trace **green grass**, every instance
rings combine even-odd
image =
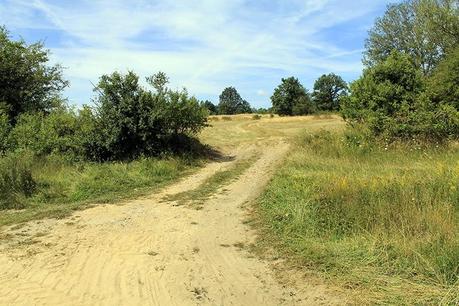
[[[166,200],[176,201],[177,205],[182,205],[189,204],[195,208],[200,209],[205,200],[214,194],[220,188],[228,184],[238,177],[256,161],[256,157],[245,158],[234,162],[229,169],[222,170],[217,172],[213,175],[205,180],[198,188],[188,191],[182,192],[171,196]]]
[[[349,146],[340,135],[329,133],[301,137],[285,163],[272,180],[260,200],[258,208],[262,222],[263,244],[267,247],[274,245],[295,263],[312,271],[347,290],[353,297],[356,303],[411,304],[459,304],[459,151],[456,147],[423,149],[419,147],[391,148],[381,148],[365,145]]]
[[[7,210],[3,210],[0,215],[0,226],[37,219],[52,217],[59,218],[64,217],[73,211],[87,207],[92,204],[113,202],[146,194],[175,180],[190,172],[198,166],[200,161],[192,161],[179,158],[143,158],[129,162],[109,162],[105,163],[71,162],[60,156],[51,156],[39,158],[21,154],[0,159],[0,184],[0,207]]]

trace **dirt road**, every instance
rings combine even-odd
[[[0,247],[0,305],[282,305],[305,305],[327,303],[326,292],[318,286],[300,290],[279,284],[268,264],[253,256],[245,247],[255,240],[255,234],[248,225],[244,224],[247,219],[247,204],[259,195],[276,165],[288,151],[288,144],[279,138],[271,141],[259,141],[251,145],[242,145],[228,152],[235,155],[235,160],[211,163],[196,173],[154,195],[118,205],[103,205],[75,213],[72,217],[60,220],[46,220],[29,222],[24,227],[7,229]],[[188,205],[179,205],[167,199],[174,194],[198,188],[206,180],[246,155],[257,155],[257,160],[243,174],[218,190],[197,210]]]

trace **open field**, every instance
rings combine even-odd
[[[338,129],[344,125],[337,117],[318,118],[306,117],[253,119],[236,116],[228,120],[212,121],[212,125],[202,133],[202,140],[220,150],[223,158],[210,163],[174,184],[139,199],[114,205],[101,204],[60,219],[48,219],[33,221],[17,226],[3,227],[0,260],[0,304],[17,305],[42,304],[87,304],[110,305],[116,304],[185,305],[205,304],[212,305],[250,305],[309,304],[314,303],[339,304],[345,300],[337,292],[316,281],[296,287],[294,281],[280,284],[267,262],[256,259],[248,249],[256,238],[256,233],[247,223],[251,210],[250,203],[260,195],[276,167],[288,151],[290,138],[303,130]],[[210,193],[209,188],[216,188]],[[192,204],[196,200],[199,205]]]

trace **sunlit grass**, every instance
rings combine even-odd
[[[67,161],[64,157],[52,156],[40,158],[22,155],[12,159],[18,159],[17,164],[22,169],[26,165],[31,173],[35,184],[33,193],[29,196],[15,192],[2,192],[2,197],[8,196],[10,203],[16,204],[10,208],[23,208],[19,210],[3,210],[0,215],[0,225],[4,225],[36,219],[51,217],[64,217],[74,210],[85,208],[88,204],[107,203],[143,195],[163,186],[185,175],[198,166],[200,161],[192,161],[179,158],[141,158],[137,160],[128,162],[116,162],[96,163]]]
[[[355,293],[356,301],[367,303],[383,302],[401,304],[424,303],[453,303],[459,300],[458,280],[459,276],[459,151],[454,148],[444,148],[416,150],[411,151],[407,148],[371,148],[359,146],[350,147],[336,134],[322,133],[317,136],[310,135],[301,137],[285,164],[275,176],[260,201],[260,211],[267,233],[277,245],[305,266]]]

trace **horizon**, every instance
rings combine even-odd
[[[117,71],[134,70],[142,79],[161,70],[169,76],[171,88],[185,88],[200,100],[209,100],[218,105],[218,97],[224,88],[232,86],[254,107],[271,107],[270,96],[283,77],[295,76],[311,92],[315,80],[321,75],[333,72],[349,82],[359,77],[363,67],[361,59],[367,33],[377,17],[382,15],[390,1],[294,1],[215,1],[205,0],[198,3],[164,0],[151,3],[147,1],[99,1],[95,3],[88,1],[29,1],[0,0],[0,23],[7,28],[15,39],[22,37],[28,43],[42,41],[51,52],[50,63],[58,63],[65,67],[64,76],[71,83],[63,95],[74,105],[88,104],[94,96],[91,83],[97,83],[99,76]]]

